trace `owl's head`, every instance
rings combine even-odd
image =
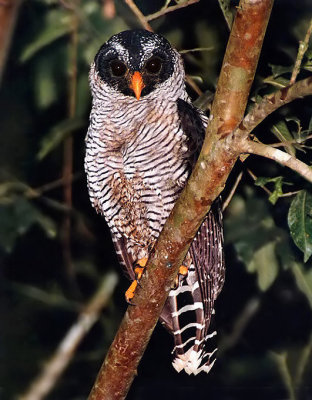
[[[170,95],[168,91],[171,87],[177,91],[180,85],[184,90],[184,70],[181,58],[177,51],[171,47],[170,43],[161,35],[149,32],[141,29],[124,31],[113,36],[100,48],[91,67],[90,80],[93,93],[104,88],[112,94],[118,92],[124,96],[131,97],[136,97],[137,100],[144,98],[152,93]]]

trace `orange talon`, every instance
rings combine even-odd
[[[182,265],[179,267],[179,272],[178,272],[180,275],[187,276],[188,272],[188,268],[186,266]]]
[[[134,280],[131,284],[129,288],[128,289],[125,294],[125,298],[128,303],[131,303],[132,298],[134,297],[134,293],[136,289],[138,283],[137,280]]]
[[[140,259],[139,259],[136,264],[143,268],[146,266],[148,259],[149,258],[145,257]]]
[[[134,270],[135,276],[137,278],[133,281],[128,289],[125,294],[126,301],[131,304],[134,304],[130,301],[133,299],[135,291],[143,274],[146,265],[148,260],[148,258],[141,258],[136,262],[136,266]]]
[[[137,278],[138,281],[141,277],[142,277],[144,269],[144,267],[136,267],[134,271]]]

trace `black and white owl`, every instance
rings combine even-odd
[[[93,99],[89,128],[87,132],[85,166],[91,203],[98,213],[103,214],[110,229],[118,257],[132,284],[126,294],[127,300],[131,300],[137,281],[142,273],[147,260],[164,224],[188,178],[199,153],[208,120],[204,113],[193,106],[185,88],[185,74],[181,57],[163,36],[143,30],[128,30],[113,36],[100,48],[91,67],[89,78]],[[170,292],[160,318],[161,322],[174,336],[173,365],[178,372],[184,369],[188,374],[197,374],[202,371],[208,372],[214,363],[216,349],[211,348],[209,339],[217,333],[211,329],[211,321],[214,310],[214,302],[222,288],[224,280],[223,233],[220,203],[216,202],[206,217],[191,245],[176,283]]]

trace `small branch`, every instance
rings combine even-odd
[[[301,161],[287,153],[280,150],[261,143],[259,143],[249,140],[244,140],[238,146],[241,151],[245,153],[254,154],[262,156],[273,160],[284,166],[286,166],[296,172],[307,180],[312,183],[312,168],[307,165]]]
[[[185,82],[199,95],[197,96],[201,96],[203,94],[200,88],[199,87],[192,78],[188,75],[186,75],[185,80]]]
[[[312,354],[312,336],[311,334],[308,343],[304,346],[302,350],[297,364],[297,368],[296,373],[294,379],[294,383],[296,387],[300,387],[301,384],[303,379],[304,373],[309,362],[311,358],[310,358]]]
[[[285,353],[279,354],[272,352],[271,355],[272,358],[275,362],[277,366],[284,383],[288,391],[289,395],[289,400],[296,400],[295,390],[288,366],[287,361],[287,354]]]
[[[311,76],[307,78],[299,81],[292,86],[288,86],[269,95],[264,97],[263,100],[255,104],[251,111],[247,114],[236,130],[235,135],[245,137],[250,133],[269,115],[275,111],[279,108],[297,99],[307,96],[312,95],[312,78]]]
[[[98,290],[79,315],[75,324],[73,324],[59,345],[55,353],[49,361],[44,366],[40,374],[32,383],[28,391],[23,395],[18,398],[18,400],[39,400],[44,399],[53,388],[63,372],[72,359],[80,343],[100,317],[101,310],[105,307],[112,295],[117,283],[117,275],[114,273],[109,273],[104,279]]]
[[[228,206],[233,197],[240,182],[243,176],[243,171],[241,171],[237,177],[235,182],[228,196],[224,202],[223,201],[222,211],[224,211]]]
[[[158,11],[145,17],[146,20],[149,21],[156,19],[166,14],[188,6],[194,4],[198,3],[201,0],[187,0],[189,1],[184,1],[178,4],[168,7],[168,5],[167,5]]]
[[[45,184],[41,186],[36,188],[28,187],[27,188],[25,192],[25,197],[30,199],[39,197],[41,196],[45,193],[52,190],[64,185],[64,177],[61,178],[56,180]],[[81,173],[77,173],[71,176],[71,182],[72,182],[81,176]]]
[[[299,42],[299,47],[297,56],[295,64],[290,81],[290,85],[294,84],[296,80],[298,74],[299,74],[302,61],[304,55],[308,48],[309,42],[310,37],[312,33],[312,19],[311,19],[309,27],[305,36],[304,40]]]
[[[296,139],[284,141],[283,142],[273,143],[269,145],[272,147],[283,147],[291,144],[295,144],[301,147],[308,147],[309,149],[309,146],[305,146],[304,143],[308,140],[312,138],[312,135],[308,135],[301,140]]]
[[[132,11],[136,16],[143,27],[145,29],[151,32],[153,32],[153,30],[149,23],[147,19],[136,5],[133,1],[134,0],[125,0],[126,3]]]
[[[181,54],[185,54],[195,52],[197,52],[210,51],[214,49],[214,47],[199,47],[201,48],[196,48],[180,50],[179,53]]]
[[[259,185],[269,196],[272,195],[272,192],[264,185]],[[247,171],[254,181],[254,183],[257,179],[257,176],[249,169],[247,169]]]

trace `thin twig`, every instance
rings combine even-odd
[[[185,82],[199,95],[197,96],[201,96],[203,93],[199,87],[192,78],[188,75],[185,76]]]
[[[301,352],[297,365],[297,368],[296,373],[294,378],[294,382],[295,386],[300,387],[303,377],[305,370],[312,354],[312,334],[311,334],[308,342],[304,347]]]
[[[125,0],[126,3],[132,11],[136,16],[143,27],[145,29],[149,31],[153,32],[153,30],[148,21],[141,11],[132,0]]]
[[[275,362],[277,366],[284,383],[288,391],[289,395],[289,400],[296,400],[295,390],[294,387],[292,378],[290,374],[289,368],[287,362],[287,354],[285,353],[280,354],[273,352],[272,351],[271,356],[272,358]]]
[[[295,195],[299,193],[301,191],[299,190],[296,191],[284,193],[278,196],[281,197],[290,197]]]
[[[28,198],[34,198],[42,196],[45,193],[52,190],[64,185],[64,177],[61,178],[47,183],[39,187],[35,188],[31,188],[31,187],[27,188],[25,195]],[[72,182],[74,181],[81,176],[81,173],[77,173],[70,176]]]
[[[72,359],[80,343],[100,317],[101,310],[106,306],[113,293],[117,283],[117,274],[113,273],[109,273],[104,278],[98,290],[78,316],[77,320],[68,331],[60,343],[55,353],[51,358],[44,366],[40,374],[32,383],[28,391],[23,395],[18,398],[18,400],[39,400],[44,399],[53,388],[63,372]]]
[[[259,143],[249,140],[245,140],[240,143],[239,147],[242,152],[246,153],[259,155],[273,160],[284,166],[286,166],[296,172],[307,180],[312,183],[312,168],[307,165],[301,161],[287,153],[275,148]]]
[[[268,188],[267,189],[265,185],[259,185],[269,196],[273,194],[272,193]],[[257,179],[257,176],[249,169],[247,169],[247,171],[254,181],[258,180]]]
[[[293,196],[300,192],[300,190],[297,191],[284,193],[279,195],[279,197],[288,197]],[[270,197],[272,194],[272,192],[264,185],[259,185],[259,187],[261,187]],[[257,180],[257,176],[249,169],[246,170],[255,182]]]
[[[304,138],[305,139],[301,141],[295,140],[297,139],[285,141],[276,143],[270,144],[271,147],[282,147],[286,145],[292,144],[296,144],[300,146],[305,147],[303,143],[308,140],[312,138],[312,135],[308,135],[308,136]]]
[[[237,177],[233,186],[229,194],[224,202],[222,207],[222,211],[224,211],[228,206],[233,197],[240,182],[243,176],[243,171],[241,171]]]
[[[312,33],[312,18],[310,21],[309,27],[306,33],[304,40],[299,42],[299,47],[297,56],[295,64],[290,81],[290,85],[294,84],[296,80],[298,74],[299,74],[302,61],[304,55],[308,48],[309,42],[310,37]]]
[[[158,11],[145,17],[146,20],[149,21],[156,19],[166,14],[188,6],[199,2],[201,0],[189,0],[187,1],[181,2],[178,4],[168,7],[168,5],[167,5]]]
[[[202,47],[200,48],[196,48],[180,50],[179,53],[181,54],[185,54],[195,52],[211,51],[215,48],[213,47]]]

